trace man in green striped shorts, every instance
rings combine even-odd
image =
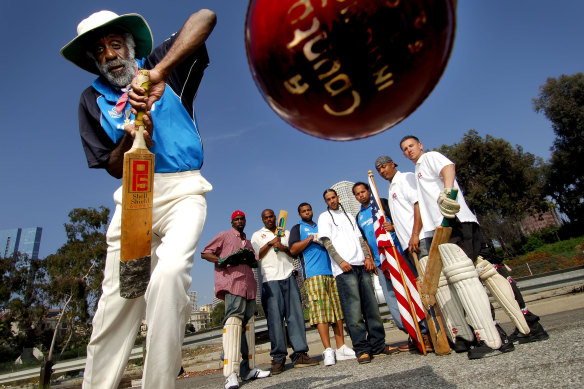
[[[335,279],[332,274],[331,263],[327,252],[317,239],[318,227],[312,220],[313,216],[312,207],[307,203],[301,203],[298,207],[298,211],[301,221],[291,229],[289,239],[290,254],[294,256],[300,255],[304,258],[305,286],[309,303],[310,313],[309,317],[311,327],[316,325],[324,347],[323,358],[325,366],[335,365],[336,361],[356,358],[354,351],[344,344],[343,323],[343,317]],[[335,352],[331,347],[329,332],[329,324],[332,324],[337,348]]]

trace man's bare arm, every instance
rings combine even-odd
[[[212,263],[218,263],[219,259],[220,258],[215,255],[210,253],[202,253],[201,256],[201,258],[206,260]]]
[[[419,252],[420,233],[422,228],[422,222],[420,210],[418,201],[414,205],[414,222],[411,237],[408,246],[410,252]]]
[[[455,172],[455,165],[453,164],[449,164],[451,165],[447,165],[441,170],[440,175],[442,176],[445,188],[453,188],[456,173]]]
[[[206,9],[202,9],[190,16],[180,30],[176,39],[164,58],[150,71],[150,80],[152,84],[150,89],[148,98],[144,96],[144,89],[137,84],[135,78],[132,84],[132,90],[129,94],[133,114],[140,110],[149,110],[153,103],[161,97],[165,87],[164,83],[172,71],[184,60],[202,46],[213,30],[216,24],[216,16],[213,11]]]

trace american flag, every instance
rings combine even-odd
[[[371,189],[371,208],[376,238],[380,257],[381,267],[385,276],[391,280],[396,296],[400,313],[404,327],[411,338],[417,341],[417,346],[421,350],[420,340],[416,330],[416,325],[413,320],[408,300],[397,262],[399,262],[412,302],[417,318],[417,322],[425,318],[419,293],[416,287],[416,279],[413,273],[396,247],[390,234],[382,226],[386,219],[380,207],[380,202],[374,183],[369,176],[369,185]]]

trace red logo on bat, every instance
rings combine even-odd
[[[132,171],[132,175],[131,190],[134,192],[145,192],[150,190],[149,183],[149,167],[150,161],[139,160],[141,161],[132,161],[131,169]]]

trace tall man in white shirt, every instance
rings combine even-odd
[[[415,173],[420,211],[423,225],[422,229],[425,239],[431,239],[436,228],[441,224],[444,217],[451,219],[452,235],[450,242],[456,244],[461,249],[449,251],[449,255],[442,249],[453,248],[447,244],[440,245],[440,251],[444,265],[443,271],[450,284],[455,285],[457,290],[465,290],[459,296],[475,332],[478,341],[477,345],[469,350],[468,356],[471,360],[498,355],[513,350],[513,344],[507,341],[507,337],[502,328],[495,323],[490,316],[490,307],[486,293],[479,280],[473,264],[479,254],[480,244],[480,233],[477,219],[466,204],[461,190],[456,200],[449,198],[451,190],[459,187],[455,177],[455,167],[453,162],[438,152],[424,153],[422,143],[415,136],[407,136],[402,139],[400,146],[405,156],[415,164]],[[464,278],[456,273],[464,270]],[[456,268],[451,274],[447,269]]]
[[[452,188],[460,188],[456,180],[455,164],[439,152],[432,152],[424,153],[422,143],[414,136],[405,136],[400,143],[400,147],[406,157],[416,164],[416,175],[422,220],[425,237],[431,236],[436,226],[440,225],[443,216],[454,218],[452,225],[452,234],[450,242],[458,245],[473,262],[477,262],[479,255],[493,264],[497,272],[509,281],[515,298],[529,327],[529,331],[520,331],[518,327],[508,338],[512,343],[526,343],[549,339],[548,335],[539,321],[539,317],[527,309],[523,298],[515,282],[509,275],[500,261],[486,250],[483,239],[476,216],[471,212],[464,199],[463,194],[460,190],[456,201],[448,198]],[[459,212],[455,211],[459,208]]]
[[[295,367],[302,367],[318,365],[318,361],[309,357],[305,331],[304,319],[299,288],[293,273],[294,269],[293,259],[289,254],[288,242],[289,234],[287,229],[282,237],[276,235],[276,217],[272,209],[267,209],[262,212],[261,217],[265,227],[254,233],[251,240],[253,248],[258,255],[262,279],[262,287],[261,302],[266,316],[271,347],[272,366],[271,371],[272,375],[280,374],[284,369],[287,352],[286,340],[282,324],[284,319],[286,320],[288,335],[293,352],[290,357]]]
[[[319,216],[318,223],[319,229],[318,236],[330,255],[333,274],[337,282],[337,287],[344,317],[357,359],[360,364],[369,363],[373,355],[388,355],[399,353],[398,348],[385,345],[385,333],[373,287],[371,274],[375,269],[375,263],[369,252],[355,220],[346,213],[340,204],[337,193],[332,189],[328,189],[322,194],[329,209]]]

